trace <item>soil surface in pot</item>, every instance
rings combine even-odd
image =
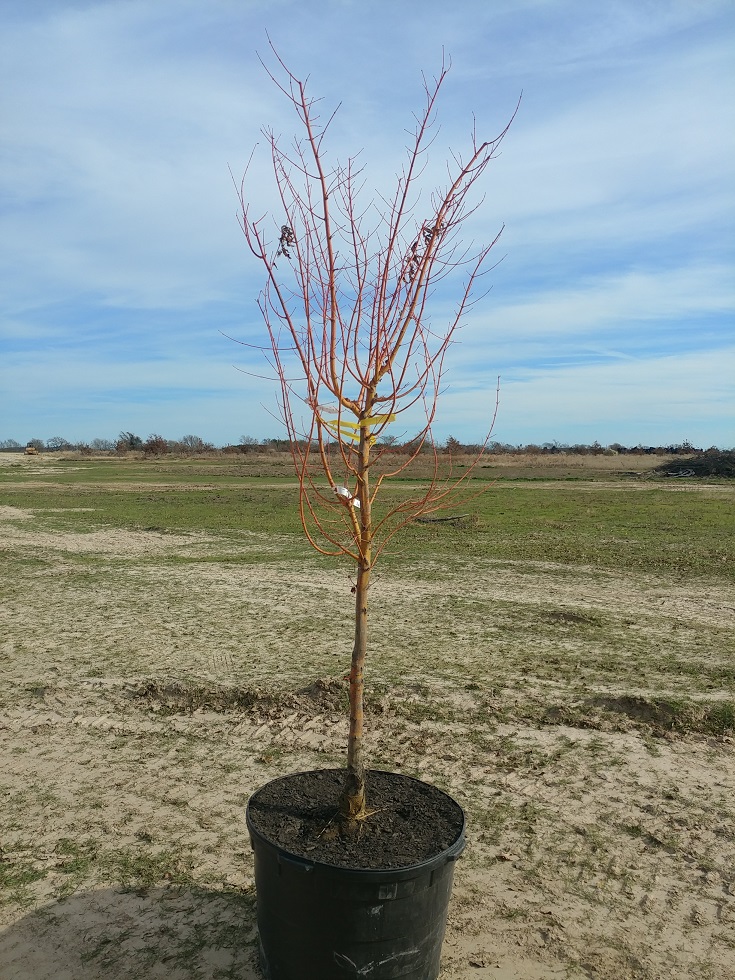
[[[461,833],[464,819],[461,808],[451,798],[431,785],[398,774],[372,770],[368,771],[366,781],[367,805],[371,815],[361,823],[358,834],[342,836],[339,831],[338,807],[345,776],[343,769],[299,773],[272,781],[254,794],[249,803],[250,820],[254,828],[271,842],[291,853],[311,860],[354,869],[390,869],[407,867],[430,859],[453,845]]]

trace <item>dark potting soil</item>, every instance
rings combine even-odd
[[[464,819],[461,808],[447,795],[430,785],[399,774],[370,770],[366,777],[367,808],[371,813],[360,825],[358,833],[342,835],[339,830],[338,807],[345,776],[344,770],[319,770],[295,774],[272,781],[255,793],[249,802],[250,821],[255,829],[272,843],[295,855],[311,860],[353,869],[391,869],[411,866],[430,859],[453,845],[461,835]]]

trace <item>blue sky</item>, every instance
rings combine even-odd
[[[228,168],[241,175],[264,124],[287,136],[295,130],[288,106],[264,74],[255,52],[267,53],[266,29],[287,63],[331,106],[342,102],[329,147],[335,158],[362,150],[367,179],[380,190],[401,165],[406,130],[422,102],[421,72],[436,73],[444,49],[453,63],[440,105],[440,128],[428,174],[440,175],[447,149],[466,147],[474,113],[481,135],[496,136],[524,91],[520,113],[484,181],[485,200],[469,231],[479,241],[505,225],[486,297],[471,312],[451,353],[436,437],[483,438],[499,374],[502,400],[494,437],[502,442],[585,442],[735,444],[735,4],[730,0],[421,0],[4,0],[0,12],[1,136],[0,199],[0,440],[116,438],[121,430],[176,439],[191,433],[218,444],[281,435],[275,412],[275,385],[241,372],[262,369],[253,352],[227,338],[258,344],[265,336],[255,302],[263,278],[237,227],[237,201]],[[273,200],[263,153],[253,166],[254,185],[266,206]],[[451,298],[438,296],[434,321]]]

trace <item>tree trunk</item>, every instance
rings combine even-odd
[[[368,593],[371,571],[371,542],[372,530],[368,472],[370,448],[369,432],[364,426],[361,431],[357,495],[361,506],[355,516],[359,521],[359,538],[360,554],[355,591],[355,629],[349,688],[350,722],[346,779],[341,801],[342,827],[349,832],[355,832],[366,815],[365,788],[365,770],[363,753],[364,699],[364,668],[367,646]]]
[[[347,829],[356,829],[358,821],[365,816],[365,772],[363,752],[364,694],[364,664],[366,651],[368,602],[367,595],[371,568],[361,565],[358,569],[356,591],[355,634],[349,690],[350,712],[350,725],[348,743],[347,771],[341,806],[343,821],[347,825]]]

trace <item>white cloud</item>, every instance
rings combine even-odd
[[[489,295],[478,312],[474,312],[460,338],[467,347],[486,339],[491,347],[511,348],[515,344],[541,338],[581,337],[591,339],[612,329],[623,341],[630,333],[638,332],[646,321],[678,321],[701,318],[714,314],[735,314],[735,282],[727,266],[693,266],[681,268],[652,270],[633,269],[621,274],[591,278],[538,292],[527,302],[520,295],[517,301],[504,305],[494,306],[493,293]]]
[[[665,433],[665,441],[689,438],[706,439],[706,432],[717,431],[723,441],[727,440],[728,424],[731,443],[735,420],[732,379],[735,375],[735,347],[722,350],[668,357],[659,357],[633,362],[619,362],[541,372],[529,372],[523,382],[508,387],[505,410],[514,423],[527,427],[542,418],[552,419],[562,431],[583,422],[588,431],[612,432],[617,428],[643,441],[657,442],[657,434]]]
[[[518,378],[501,384],[500,407],[494,438],[505,442],[581,441],[620,442],[632,444],[671,444],[688,439],[696,443],[729,447],[735,444],[735,346],[717,350],[575,366],[525,369]],[[444,398],[440,434],[444,436],[464,428],[475,440],[482,438],[494,405],[494,390],[489,381],[484,392],[462,390],[461,385],[452,386]]]

